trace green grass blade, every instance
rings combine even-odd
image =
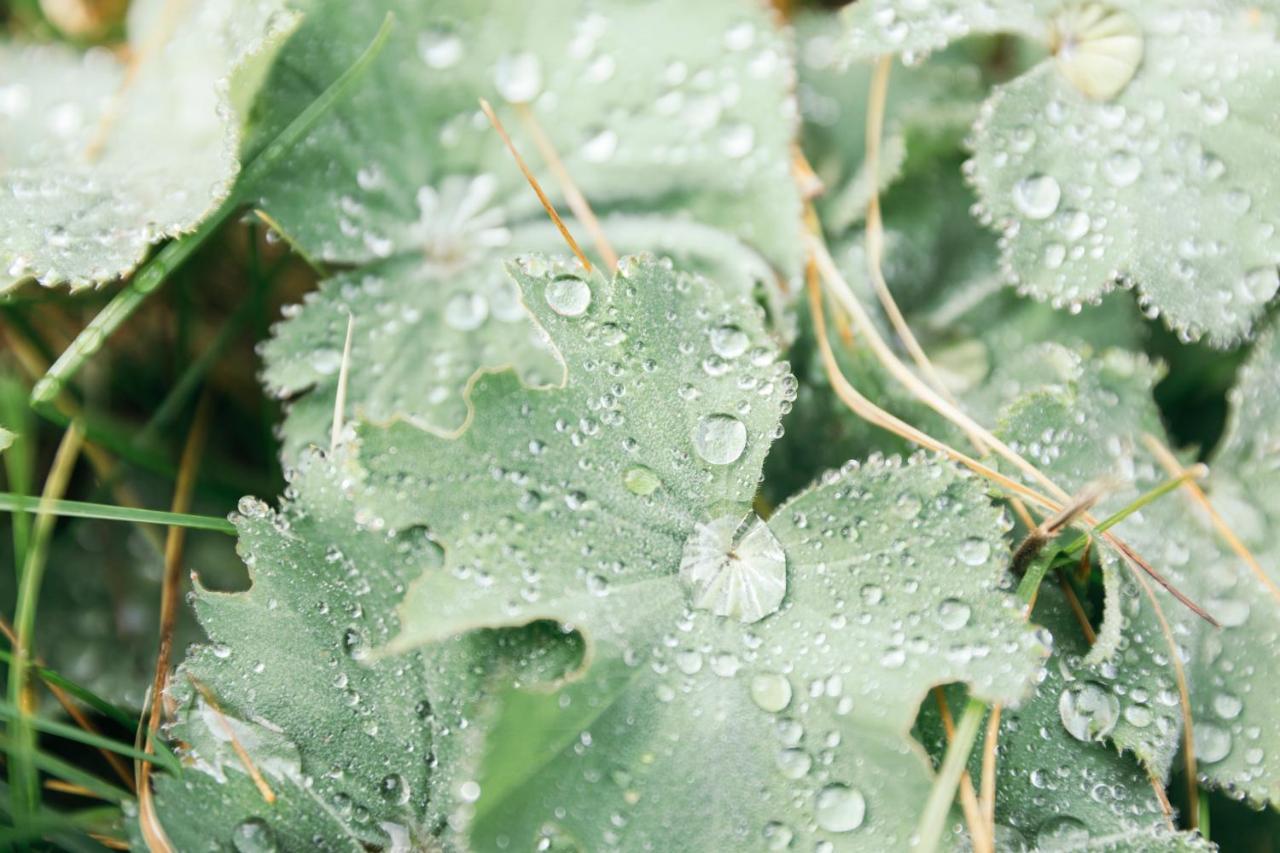
[[[96,795],[113,802],[125,802],[133,800],[133,795],[128,791],[108,782],[69,763],[43,752],[33,751],[28,758],[31,764],[50,775],[70,783],[82,786]],[[20,748],[8,735],[0,735],[0,751],[14,757]],[[38,813],[29,815],[19,827],[25,827],[32,819],[38,819]]]
[[[68,724],[34,716],[26,716],[27,724],[40,731],[68,740],[79,742],[96,748],[108,750],[137,760],[150,761],[172,772],[180,772],[180,765],[169,756],[164,754],[152,754],[104,736],[98,735]],[[17,719],[20,715],[19,709],[7,702],[0,702],[0,716],[9,719]]]
[[[138,272],[90,322],[36,384],[31,394],[32,404],[47,404],[57,396],[83,365],[136,310],[156,290],[243,204],[256,181],[272,169],[291,148],[304,137],[341,97],[345,95],[363,75],[383,46],[391,31],[392,17],[389,13],[377,34],[366,49],[339,78],[323,92],[255,157],[247,163],[233,192],[193,233],[169,243],[140,268]]]
[[[88,689],[53,670],[46,667],[35,665],[30,668],[33,673],[47,683],[64,691],[105,717],[127,728],[136,728],[138,721],[137,715],[132,714],[100,697]],[[7,664],[12,661],[12,653],[0,649],[0,661]]]
[[[165,511],[143,509],[69,500],[52,500],[43,505],[40,499],[11,493],[0,493],[0,511],[19,513],[47,512],[54,516],[84,518],[183,527],[189,529],[211,531],[235,535],[236,530],[232,523],[223,518]]]
[[[84,832],[97,828],[106,829],[121,816],[120,809],[113,807],[98,807],[77,812],[65,813],[46,811],[34,816],[23,828],[10,827],[0,828],[0,845],[9,850],[15,845],[38,840],[55,833],[70,831]]]

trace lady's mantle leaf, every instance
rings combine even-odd
[[[76,288],[104,282],[132,271],[154,241],[191,230],[227,196],[239,170],[241,126],[270,61],[299,18],[280,0],[198,0],[188,3],[142,0],[133,4],[128,24],[132,66],[100,48],[80,54],[63,47],[0,45],[0,220],[6,224],[0,237],[0,291],[32,276],[47,286],[66,282]]]
[[[325,285],[295,320],[282,323],[266,351],[268,385],[282,396],[314,389],[284,429],[292,448],[324,435],[310,426],[332,409],[336,355],[342,348],[348,312],[355,317],[349,400],[351,411],[382,421],[398,415],[441,430],[456,429],[464,417],[460,391],[477,368],[515,364],[530,383],[559,377],[532,329],[520,315],[498,259],[516,253],[561,248],[560,238],[545,227],[545,215],[477,103],[491,100],[557,203],[557,182],[539,168],[537,149],[515,110],[527,108],[536,116],[585,196],[603,214],[625,202],[627,213],[660,215],[644,229],[604,216],[604,231],[619,251],[647,250],[701,256],[701,244],[679,245],[691,225],[711,234],[713,265],[731,243],[734,254],[763,269],[733,287],[776,291],[771,264],[785,277],[799,271],[800,202],[788,165],[795,122],[788,45],[765,5],[722,0],[697,4],[696,14],[675,0],[647,4],[538,2],[365,3],[319,0],[283,55],[260,110],[264,123],[282,122],[310,99],[316,86],[335,76],[391,8],[397,27],[364,88],[342,104],[261,188],[262,204],[292,240],[320,259],[361,265],[359,269]],[[384,359],[389,350],[404,354],[400,370]],[[590,248],[587,230],[573,224],[578,239]]]
[[[1023,291],[1064,306],[1096,300],[1115,285],[1136,286],[1145,307],[1184,335],[1225,345],[1245,337],[1280,284],[1280,187],[1273,171],[1256,167],[1280,151],[1280,116],[1273,107],[1280,94],[1280,46],[1271,17],[1233,5],[1131,2],[1059,4],[1024,2],[961,5],[962,11],[931,3],[924,12],[907,12],[901,3],[859,3],[850,14],[850,38],[854,53],[929,49],[972,31],[1021,31],[1046,42],[1055,55],[1027,73],[996,88],[975,125],[969,174],[980,195],[981,216],[1002,231],[1002,263],[1007,278]]]
[[[949,467],[922,460],[853,466],[786,504],[766,523],[748,507],[793,382],[763,333],[758,311],[742,300],[729,304],[704,280],[673,274],[657,264],[629,258],[613,282],[530,258],[513,270],[526,301],[569,365],[564,389],[522,390],[510,372],[482,378],[473,389],[474,421],[452,441],[402,424],[362,430],[361,457],[370,472],[356,498],[372,524],[398,529],[425,525],[445,549],[445,564],[412,583],[400,613],[401,631],[383,655],[441,642],[481,629],[515,627],[549,619],[581,632],[587,647],[582,670],[561,688],[516,689],[491,714],[490,744],[452,771],[459,804],[449,819],[483,849],[507,840],[521,848],[547,833],[576,838],[590,850],[616,844],[715,849],[787,837],[844,840],[871,847],[910,835],[929,778],[906,732],[925,691],[934,684],[966,680],[977,696],[1017,701],[1046,650],[998,586],[1005,525],[978,488]],[[710,820],[693,823],[673,819],[693,798],[712,796]]]

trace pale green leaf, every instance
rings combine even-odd
[[[1279,49],[1273,17],[1235,5],[1130,2],[1066,4],[1016,0],[1012,2],[919,4],[876,2],[857,3],[848,14],[845,49],[856,58],[891,52],[914,58],[972,32],[1019,32],[1045,45],[1052,55],[1026,73],[998,87],[983,105],[971,139],[974,156],[966,169],[979,193],[981,218],[1002,232],[1002,272],[1020,290],[1061,307],[1094,301],[1115,286],[1135,287],[1144,308],[1184,336],[1226,345],[1246,337],[1280,284],[1279,188],[1268,170],[1254,168],[1280,137],[1280,120],[1271,106],[1280,95]]]
[[[1279,701],[1280,664],[1274,651],[1280,632],[1280,596],[1276,591],[1280,576],[1280,410],[1280,393],[1276,378],[1280,373],[1280,335],[1273,326],[1257,343],[1231,396],[1232,409],[1227,435],[1212,458],[1211,501],[1257,559],[1270,584],[1264,583],[1219,539],[1219,556],[1199,574],[1206,606],[1224,625],[1224,630],[1205,632],[1194,653],[1196,743],[1202,776],[1207,783],[1255,803],[1280,804],[1280,724],[1273,710]]]
[[[999,586],[1004,524],[974,484],[937,462],[873,462],[834,474],[762,522],[748,506],[790,384],[751,308],[725,303],[705,281],[674,275],[654,264],[629,259],[617,280],[579,278],[529,259],[516,273],[527,303],[569,366],[564,389],[522,392],[510,372],[481,379],[471,393],[476,418],[465,434],[449,440],[404,425],[362,430],[362,458],[370,470],[361,501],[373,524],[394,528],[426,525],[445,548],[445,565],[412,584],[400,612],[402,630],[386,653],[400,652],[479,630],[553,619],[582,633],[586,644],[585,672],[555,693],[517,690],[499,706],[484,759],[462,768],[454,824],[469,824],[477,847],[532,844],[540,833],[565,834],[591,849],[617,844],[714,849],[789,837],[871,846],[910,835],[929,779],[905,733],[926,690],[939,682],[968,681],[976,695],[1017,700],[1045,651]],[[685,802],[711,795],[715,819],[695,824],[672,819]],[[729,587],[710,595],[690,577],[703,570]],[[876,766],[896,779],[892,792],[866,774]],[[582,294],[570,316],[557,309],[568,291]]]
[[[875,461],[834,474],[728,544],[739,521],[754,519],[749,506],[793,384],[752,302],[652,260],[627,258],[616,280],[531,256],[513,268],[524,300],[568,367],[563,388],[526,389],[511,371],[481,375],[468,394],[475,416],[455,439],[399,422],[359,429],[360,467],[306,453],[279,514],[246,500],[238,524],[255,585],[246,594],[199,593],[196,609],[212,641],[183,665],[220,702],[227,724],[179,677],[176,693],[186,708],[172,734],[189,744],[189,770],[160,787],[160,814],[179,847],[249,834],[289,849],[310,843],[493,847],[503,837],[525,847],[541,833],[576,833],[594,850],[611,838],[718,849],[792,835],[869,847],[909,836],[929,787],[929,766],[907,732],[924,692],[938,682],[965,681],[977,695],[1013,703],[1028,689],[1046,650],[1000,587],[1007,524],[974,482],[938,461]],[[727,618],[696,607],[679,570],[690,539],[701,541],[699,568],[734,572],[727,548],[785,588],[755,578],[722,600]],[[227,743],[226,724],[259,745],[278,804],[268,808]],[[670,815],[715,790],[716,820],[678,823]],[[566,796],[582,807],[557,820],[553,811]]]
[[[67,283],[76,288],[101,283],[132,272],[155,241],[192,230],[227,197],[238,172],[242,126],[251,100],[278,48],[299,21],[282,0],[209,0],[180,4],[157,0],[134,2],[128,22],[132,66],[102,48],[80,53],[63,46],[0,44],[0,163],[0,219],[7,224],[0,239],[0,289],[31,277],[47,285]]]
[[[317,84],[334,76],[390,8],[397,16],[397,28],[364,89],[343,103],[261,188],[262,204],[294,242],[320,260],[360,263],[360,269],[327,283],[296,319],[281,324],[266,351],[268,385],[277,395],[300,396],[285,426],[286,456],[327,434],[348,311],[355,319],[348,403],[349,412],[382,421],[397,415],[440,430],[456,429],[465,417],[461,391],[478,368],[514,365],[528,382],[545,382],[558,375],[532,329],[514,308],[498,259],[517,252],[559,250],[564,247],[505,148],[479,109],[478,98],[491,100],[563,215],[568,216],[557,181],[541,167],[534,141],[510,101],[535,114],[583,194],[603,217],[603,231],[618,252],[658,251],[707,270],[734,292],[758,288],[781,320],[783,311],[776,279],[799,271],[800,201],[788,166],[796,110],[789,86],[790,48],[766,8],[722,0],[699,5],[696,16],[673,0],[654,6],[536,3],[515,6],[467,1],[425,8],[409,1],[360,4],[322,0],[285,51],[259,111],[265,123],[280,122],[310,98]],[[591,252],[590,232],[570,220],[578,241]],[[608,210],[625,203],[628,217],[609,217]],[[679,14],[679,28],[664,23]]]
[[[1054,633],[1054,656],[1033,696],[1016,709],[1003,709],[998,737],[995,813],[997,842],[1001,850],[1082,851],[1122,850],[1127,851],[1209,850],[1214,848],[1196,833],[1176,833],[1164,815],[1148,774],[1132,756],[1120,755],[1107,744],[1077,737],[1067,726],[1078,732],[1089,723],[1082,711],[1093,698],[1108,695],[1098,683],[1077,676],[1063,661],[1077,660],[1089,651],[1083,636],[1051,576],[1038,596],[1033,618]],[[945,737],[933,703],[927,704],[920,723],[929,733],[933,753],[945,750]],[[975,780],[981,778],[986,726],[972,752],[969,769]],[[952,691],[953,706],[961,697]]]

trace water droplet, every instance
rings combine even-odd
[[[771,821],[764,826],[763,833],[767,849],[772,851],[789,849],[794,838],[794,833],[791,828],[779,822]]]
[[[590,305],[592,297],[589,285],[581,279],[574,276],[562,275],[549,282],[545,291],[545,298],[549,306],[558,314],[568,317],[578,317],[585,313]]]
[[[608,161],[614,154],[617,148],[619,140],[618,135],[613,130],[606,128],[594,133],[581,147],[581,156],[589,162],[600,163]]]
[[[634,494],[641,496],[647,496],[662,486],[661,481],[653,471],[643,466],[633,466],[625,471],[623,475],[623,481],[626,488]]]
[[[1243,701],[1238,697],[1224,693],[1220,693],[1213,698],[1212,703],[1214,711],[1219,717],[1225,720],[1235,719],[1243,710]]]
[[[311,355],[311,364],[313,369],[322,376],[335,375],[341,367],[342,355],[339,350],[328,348],[318,348]]]
[[[400,774],[387,774],[379,784],[379,793],[387,803],[395,805],[403,805],[408,802],[410,795],[410,790],[407,780]]]
[[[1059,702],[1060,717],[1066,730],[1079,741],[1103,740],[1115,729],[1120,713],[1119,702],[1115,695],[1098,683],[1090,681],[1074,682],[1062,691]]]
[[[960,561],[969,566],[982,566],[990,556],[991,550],[990,543],[985,539],[972,537],[964,540],[959,547],[958,554]]]
[[[753,701],[762,709],[771,713],[776,713],[786,708],[790,703],[792,696],[792,686],[785,676],[775,673],[761,673],[753,677],[750,690]]]
[[[726,516],[710,522],[697,524],[684,545],[679,575],[691,594],[694,607],[748,623],[757,621],[776,611],[780,606],[786,591],[786,556],[773,533],[758,517],[753,517],[744,535],[735,543],[734,538],[740,526],[737,518]]]
[[[710,335],[711,347],[717,355],[725,359],[733,359],[743,354],[749,346],[749,339],[745,332],[736,326],[730,325],[723,325],[714,329]]]
[[[1135,155],[1126,151],[1118,151],[1112,153],[1103,161],[1102,170],[1105,179],[1114,186],[1121,188],[1126,187],[1134,183],[1140,175],[1142,170],[1142,161]]]
[[[497,89],[504,99],[513,103],[526,103],[532,101],[541,91],[543,83],[541,63],[538,57],[531,53],[525,52],[500,58],[495,67],[494,82]]]
[[[1083,822],[1070,816],[1060,815],[1045,820],[1037,831],[1035,839],[1037,848],[1045,851],[1068,850],[1080,850],[1085,848],[1090,838],[1090,833]]]
[[[746,446],[747,432],[745,425],[735,416],[728,414],[710,414],[700,419],[694,433],[694,447],[699,456],[708,463],[715,465],[729,465],[741,457]]]
[[[794,748],[782,750],[777,754],[776,763],[779,771],[785,778],[793,780],[802,778],[808,773],[812,766],[812,758],[804,750]]]
[[[736,159],[744,157],[751,152],[754,146],[755,136],[754,128],[750,124],[743,123],[729,126],[721,135],[720,146],[721,151],[725,156]]]
[[[945,630],[957,630],[964,627],[969,621],[971,610],[970,606],[961,600],[954,598],[948,598],[940,602],[937,610],[939,623]]]
[[[423,60],[429,67],[440,70],[449,68],[457,64],[463,54],[463,42],[456,33],[449,29],[435,27],[427,30],[420,35],[418,42],[419,53]]]
[[[1230,732],[1225,728],[1214,723],[1204,722],[1197,722],[1193,727],[1193,738],[1195,747],[1196,757],[1201,764],[1209,764],[1216,763],[1226,758],[1232,750],[1232,738]]]
[[[865,797],[858,791],[842,784],[830,784],[817,793],[815,815],[818,827],[831,832],[848,832],[858,828],[864,821],[866,810]]]
[[[236,825],[232,833],[232,842],[235,849],[241,853],[275,853],[278,849],[274,832],[262,818],[253,817],[245,820]]]
[[[1040,220],[1047,218],[1057,210],[1061,197],[1061,189],[1056,179],[1047,175],[1032,175],[1020,181],[1014,186],[1012,195],[1015,207],[1028,218]]]
[[[459,292],[452,295],[445,306],[444,317],[446,324],[457,331],[469,331],[479,328],[487,319],[489,312],[488,300],[483,295],[472,292]]]

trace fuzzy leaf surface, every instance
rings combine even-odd
[[[227,197],[239,171],[242,128],[252,100],[280,46],[299,21],[282,0],[203,0],[182,4],[145,0],[133,4],[128,21],[130,65],[100,47],[82,53],[57,45],[0,44],[0,79],[5,80],[0,110],[0,219],[7,223],[0,238],[0,292],[30,277],[50,286],[65,283],[75,288],[99,284],[132,272],[155,241],[190,231]]]

